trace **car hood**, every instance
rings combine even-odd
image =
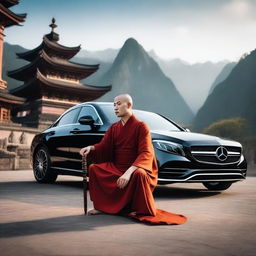
[[[219,145],[234,146],[241,147],[241,144],[238,142],[224,139],[214,136],[197,133],[182,131],[175,131],[155,130],[151,130],[152,138],[153,140],[156,139],[170,140],[171,141],[182,144],[185,146],[200,145]]]

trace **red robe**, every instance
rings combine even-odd
[[[181,224],[186,221],[186,217],[156,209],[153,196],[153,191],[157,184],[157,175],[158,171],[149,129],[146,124],[138,120],[132,115],[124,125],[120,121],[112,125],[107,131],[100,143],[94,145],[96,149],[89,154],[96,163],[89,166],[89,185],[90,197],[94,204],[95,208],[106,213],[115,214],[124,214],[130,212],[136,212],[136,219],[154,224]],[[124,189],[117,188],[117,179],[131,166],[135,166],[139,168],[133,173],[129,182]]]

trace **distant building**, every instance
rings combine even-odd
[[[93,86],[80,83],[80,80],[85,78],[92,74],[98,70],[99,65],[90,65],[74,63],[69,60],[80,51],[80,46],[74,47],[67,47],[58,43],[60,35],[53,31],[57,27],[54,17],[50,26],[52,30],[49,34],[45,35],[41,44],[34,49],[21,53],[17,53],[18,57],[31,62],[20,68],[13,71],[9,71],[8,75],[12,78],[23,81],[23,85],[10,91],[14,96],[23,97],[27,99],[22,106],[18,106],[13,113],[13,120],[24,125],[41,129],[49,126],[59,115],[72,106],[82,102],[95,100],[111,90],[111,86]]]
[[[11,7],[19,3],[19,1],[17,0],[1,0],[0,5],[0,123],[2,124],[6,124],[11,123],[11,113],[12,109],[24,103],[25,99],[9,94],[8,90],[7,89],[7,82],[2,79],[2,71],[3,55],[4,29],[14,25],[21,25],[19,24],[25,21],[26,14],[16,14],[9,9]]]

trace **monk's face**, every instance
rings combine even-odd
[[[114,108],[115,114],[119,117],[123,117],[130,114],[131,110],[131,103],[129,102],[128,101],[125,97],[121,97],[117,96],[114,100]]]

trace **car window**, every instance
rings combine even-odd
[[[138,110],[134,110],[134,113],[137,118],[142,121],[148,124],[150,130],[160,130],[177,131],[181,131],[182,129],[178,127],[168,120],[157,114],[156,113],[143,111]]]
[[[150,130],[159,130],[178,131],[182,131],[182,128],[180,128],[168,120],[157,114],[156,113],[138,110],[133,110],[135,117],[149,125]],[[112,123],[116,122],[121,119],[117,117],[114,112],[114,107],[111,105],[104,105],[102,108],[109,122]]]
[[[94,108],[90,106],[83,106],[78,116],[77,120],[79,120],[80,117],[85,116],[90,116],[94,119],[95,123],[93,124],[96,124],[101,125],[102,123],[98,114]]]
[[[56,126],[58,126],[70,124],[74,123],[80,110],[80,108],[77,108],[73,109],[69,111],[61,117],[61,118],[58,122]]]

